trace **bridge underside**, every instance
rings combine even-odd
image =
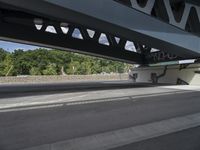
[[[93,55],[131,63],[145,64],[184,59],[198,59],[200,55],[200,1],[165,0],[167,1],[157,0],[86,0],[82,1],[76,0],[42,0],[38,1],[32,0],[0,0],[0,39],[43,46]]]

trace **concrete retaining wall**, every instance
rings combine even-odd
[[[99,74],[100,75],[75,75],[57,76],[27,76],[9,77],[0,77],[0,83],[46,83],[61,82],[78,81],[86,81],[90,80],[94,81],[109,80],[128,80],[128,74],[107,74],[103,75]]]

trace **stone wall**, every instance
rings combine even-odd
[[[75,75],[57,76],[26,76],[8,77],[0,77],[0,83],[44,83],[61,82],[65,82],[82,81],[89,81],[87,80],[93,81],[110,80],[128,80],[128,74],[100,74],[98,75]]]

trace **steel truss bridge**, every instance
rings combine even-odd
[[[200,58],[200,0],[110,0],[0,0],[0,39],[43,46],[76,52],[118,60],[130,63],[146,64],[183,59],[196,59]]]

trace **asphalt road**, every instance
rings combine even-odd
[[[83,91],[87,91],[85,92],[92,91],[101,90],[118,89],[122,89],[146,87],[152,86],[151,84],[141,83],[134,83],[131,81],[127,80],[124,81],[93,81],[75,82],[55,83],[35,83],[29,84],[31,83],[21,84],[0,84],[0,98],[5,98],[20,97],[34,95],[45,95],[51,93],[51,94],[56,93],[54,94],[63,93],[73,93]]]
[[[199,144],[200,136],[200,127],[196,127],[198,128],[194,128],[171,134],[170,134],[156,138],[151,139],[144,141],[134,143],[123,146],[117,148],[111,149],[114,150],[199,150],[200,148],[200,142]]]
[[[15,150],[61,141],[78,137],[82,137],[104,132],[125,128],[171,118],[200,112],[200,92],[196,91],[183,91],[179,93],[174,92],[177,90],[171,90],[165,89],[167,93],[162,95],[156,94],[153,97],[151,94],[139,97],[137,94],[129,96],[131,92],[140,91],[140,96],[148,91],[158,91],[162,89],[161,87],[154,87],[138,88],[134,88],[124,89],[124,98],[120,95],[121,100],[115,101],[118,92],[123,90],[115,89],[109,90],[109,93],[116,94],[112,101],[107,101],[102,96],[103,91],[96,94],[91,103],[75,103],[70,105],[65,101],[61,102],[50,107],[33,107],[27,106],[27,109],[10,109],[10,111],[0,111],[0,150]],[[16,103],[16,101],[10,98],[6,100],[11,102],[8,103]],[[0,99],[0,105],[2,100],[5,104],[5,99]],[[29,100],[30,97],[27,96],[23,98]],[[86,99],[91,96],[88,94]],[[57,98],[55,94],[53,98]],[[127,90],[130,92],[126,94]],[[102,102],[101,99],[104,99]]]

